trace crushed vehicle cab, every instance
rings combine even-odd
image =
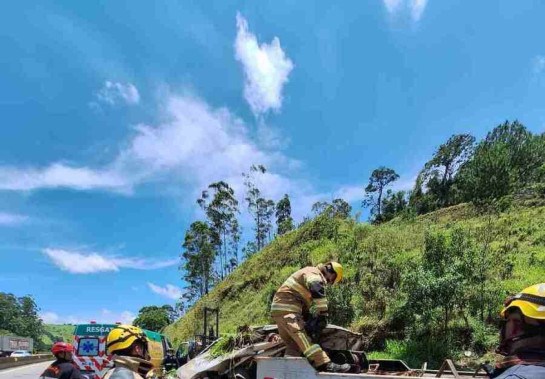
[[[106,347],[106,339],[110,331],[118,325],[114,324],[104,324],[90,323],[88,324],[80,324],[75,327],[73,344],[75,349],[73,356],[73,360],[82,373],[90,379],[102,379],[113,364],[112,356],[107,354]],[[144,332],[148,338],[148,347],[154,369],[158,373],[162,373],[162,365],[168,349],[172,347],[167,338],[162,334],[144,329]]]
[[[376,379],[397,378],[401,376],[418,377],[438,377],[449,378],[472,377],[484,377],[486,374],[457,370],[452,361],[446,360],[441,370],[427,370],[425,365],[419,369],[412,369],[402,360],[379,359],[375,360],[368,359],[366,353],[360,350],[363,345],[363,339],[362,335],[334,325],[329,325],[325,328],[320,337],[320,345],[328,354],[332,361],[338,364],[350,364],[351,368],[350,372],[345,374],[324,372],[319,372],[311,366],[306,358],[292,357],[283,357],[285,345],[277,333],[277,325],[268,325],[263,327],[253,328],[243,337],[237,336],[236,343],[231,350],[219,355],[215,352],[214,345],[217,341],[192,360],[178,369],[176,373],[178,379],[334,379]]]

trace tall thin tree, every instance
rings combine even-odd
[[[382,204],[383,192],[388,185],[399,178],[399,176],[393,169],[382,166],[374,170],[373,171],[369,179],[369,183],[365,189],[365,193],[366,197],[362,204],[365,207],[371,207],[371,214],[375,222],[382,222]]]
[[[272,229],[272,222],[271,218],[274,213],[274,203],[272,200],[263,198],[260,191],[255,182],[255,175],[266,173],[266,168],[262,165],[251,165],[249,173],[243,173],[244,180],[244,184],[246,187],[246,200],[249,213],[251,214],[254,220],[255,242],[257,250],[261,250],[265,245]]]
[[[197,221],[192,223],[186,232],[184,241],[182,245],[184,249],[182,256],[182,263],[181,267],[183,274],[183,278],[188,284],[187,290],[184,296],[189,303],[207,294],[212,286],[214,277],[213,265],[216,254],[215,247],[216,237],[208,224],[201,221]]]
[[[230,250],[234,248],[238,249],[238,242],[235,244],[231,243],[233,239],[238,240],[240,235],[239,225],[236,219],[238,212],[238,202],[235,196],[234,191],[225,181],[219,181],[209,185],[207,190],[203,191],[197,202],[205,212],[211,227],[214,232],[216,239],[215,244],[217,249],[219,264],[218,273],[222,280],[231,266],[230,256],[233,254]],[[238,255],[238,251],[234,251],[234,255]]]
[[[277,231],[278,235],[282,235],[292,230],[293,230],[293,220],[291,216],[291,205],[289,197],[286,193],[283,198],[279,200],[276,206],[276,217]]]

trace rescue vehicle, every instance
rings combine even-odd
[[[88,324],[84,324],[76,325],[74,332],[74,345],[75,351],[73,356],[73,360],[80,370],[82,374],[91,379],[102,379],[106,373],[113,365],[112,356],[107,354],[106,349],[106,340],[108,333],[118,324],[99,324],[92,321]],[[171,344],[165,336],[159,333],[143,329],[149,341],[148,347],[154,369],[161,373],[162,369],[162,363],[168,349],[171,348]]]

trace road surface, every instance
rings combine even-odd
[[[0,370],[0,379],[38,379],[41,374],[45,369],[53,361],[44,362],[36,363],[24,366],[17,367],[6,369]]]

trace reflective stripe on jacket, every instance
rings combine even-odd
[[[328,305],[325,293],[325,288],[327,281],[320,271],[322,264],[317,267],[306,267],[297,271],[288,278],[280,287],[275,294],[271,307],[271,313],[300,313],[307,312],[313,306],[318,314],[323,315],[327,315],[328,311]]]
[[[143,379],[152,376],[153,372],[151,362],[139,358],[126,356],[114,356],[114,367],[107,372],[103,379]]]

